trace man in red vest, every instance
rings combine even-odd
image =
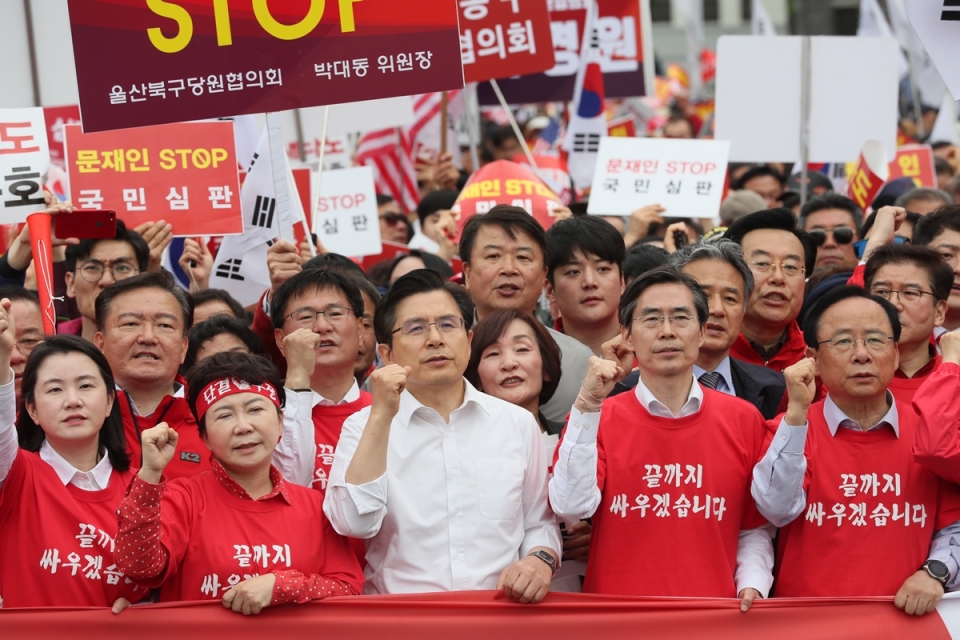
[[[787,462],[778,469],[782,480],[802,488],[802,510],[783,508],[783,515],[796,517],[780,530],[776,569],[776,595],[787,597],[895,596],[895,605],[909,614],[921,615],[933,611],[945,590],[957,580],[957,559],[949,541],[960,531],[960,498],[956,485],[945,482],[915,460],[911,449],[919,420],[909,405],[898,402],[888,389],[899,362],[897,347],[901,332],[897,311],[887,300],[867,293],[858,287],[847,286],[827,292],[809,311],[804,324],[804,336],[827,396],[809,408],[804,464]],[[776,511],[776,506],[768,503],[766,509]]]

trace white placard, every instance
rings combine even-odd
[[[329,138],[339,138],[349,134],[363,133],[368,131],[413,125],[414,120],[413,99],[410,95],[400,97],[341,104],[331,105],[327,134]],[[300,110],[304,140],[320,139],[322,131],[324,107],[313,107]]]
[[[665,208],[664,217],[714,218],[718,214],[725,178],[730,145],[728,141],[681,139],[604,137],[601,141],[588,207],[588,214],[607,215],[628,215],[635,210],[648,204],[659,204]]]
[[[314,223],[314,231],[326,249],[339,254],[356,257],[380,254],[382,249],[373,173],[371,167],[363,166],[346,169],[326,171],[321,174],[318,203]]]
[[[960,101],[960,68],[957,64],[960,54],[960,6],[944,0],[912,0],[906,4],[907,15],[920,40],[954,98]]]
[[[50,163],[50,157],[43,108],[0,109],[0,203],[0,224],[18,223],[25,221],[28,214],[46,209],[43,190]]]
[[[757,37],[747,36],[723,36],[718,40],[717,55],[715,138],[731,141],[730,160],[739,162],[796,161],[801,157],[802,36]],[[810,38],[810,71],[809,162],[853,161],[867,140],[878,140],[890,158],[896,153],[896,128],[889,123],[897,121],[899,81],[898,70],[899,45],[894,38],[817,36]]]

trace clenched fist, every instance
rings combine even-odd
[[[803,426],[806,422],[807,412],[814,399],[816,390],[816,372],[815,363],[812,358],[805,358],[785,369],[783,373],[786,382],[789,401],[785,419],[787,424],[793,426]]]
[[[370,376],[371,388],[373,399],[371,413],[379,416],[392,418],[399,411],[400,397],[405,387],[411,368],[394,364],[390,364],[374,371]]]
[[[142,466],[138,474],[141,479],[152,484],[159,483],[162,473],[166,466],[172,459],[175,453],[179,436],[177,432],[164,421],[154,427],[146,430],[141,434],[142,448]]]

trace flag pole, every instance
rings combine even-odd
[[[269,111],[266,115],[266,121],[269,145],[269,154],[274,186],[274,195],[276,203],[277,235],[278,239],[283,240],[283,233],[281,220],[286,218],[290,207],[286,168],[286,158],[283,146],[282,128],[279,113]]]
[[[320,142],[317,184],[317,198],[312,202],[311,223],[313,228],[317,230],[318,226],[319,201],[322,176],[324,167],[325,149],[328,131],[329,117],[330,106],[324,106],[324,112],[323,123]],[[310,229],[306,229],[306,222],[304,221],[306,235],[311,238],[311,248],[313,245]]]
[[[511,126],[518,140],[522,146],[525,155],[527,159],[537,176],[542,179],[539,169],[535,161],[531,151],[508,104],[500,88],[496,79],[490,79],[490,83],[502,107],[505,111]]]
[[[448,92],[444,90],[441,94],[440,113],[441,117],[440,122],[440,145],[439,154],[446,153],[447,149],[448,135]]]

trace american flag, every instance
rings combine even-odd
[[[414,156],[415,150],[423,146],[432,146],[426,141],[430,138],[436,138],[438,147],[439,133],[426,126],[436,119],[438,127],[441,104],[441,92],[436,92],[414,96],[414,123],[407,127],[386,129],[368,132],[360,140],[355,161],[359,165],[368,165],[373,168],[377,193],[391,195],[407,212],[416,209],[419,198]],[[455,135],[448,135],[448,148],[457,144]],[[449,91],[448,103],[458,96],[461,91]]]
[[[549,155],[559,155],[557,148],[557,144],[563,137],[565,133],[561,121],[557,118],[551,118],[549,123],[540,133],[531,151],[534,156]]]

